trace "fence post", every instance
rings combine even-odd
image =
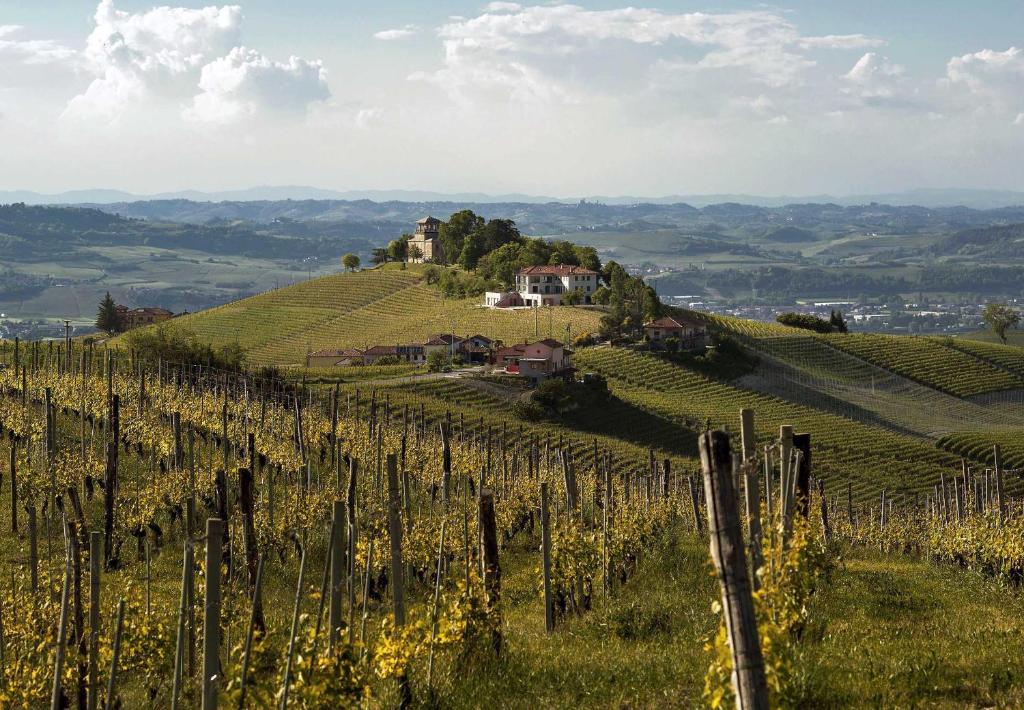
[[[220,677],[220,662],[219,657],[220,635],[221,578],[222,552],[222,542],[226,525],[226,521],[211,517],[207,522],[207,542],[205,566],[206,593],[205,600],[203,654],[202,710],[215,710],[218,704],[218,692]]]
[[[500,596],[501,572],[498,557],[498,546],[493,491],[483,488],[480,492],[479,505],[479,511],[481,526],[481,555],[484,571],[484,586],[487,596],[488,609],[494,610],[498,607]],[[492,637],[495,653],[500,655],[502,644],[500,620],[497,627],[493,631]]]
[[[396,626],[403,626],[405,621],[404,590],[402,555],[402,536],[403,532],[400,514],[401,502],[399,496],[397,462],[397,456],[393,453],[389,453],[386,458],[388,485],[388,524],[390,541],[391,563],[391,580],[394,609],[394,618]]]
[[[1001,448],[999,444],[995,444],[993,448],[995,475],[996,498],[998,510],[998,515],[999,525],[1002,526],[1004,522],[1006,513],[1003,484],[1003,478],[1001,460]]]
[[[732,653],[733,683],[738,707],[742,710],[768,710],[768,693],[763,659],[761,651],[750,583],[746,566],[738,510],[730,472],[731,460],[728,435],[723,432],[705,432],[700,438],[700,453],[704,479],[711,552],[720,584],[728,638]]]
[[[345,530],[346,526],[345,517],[345,503],[335,500],[333,504],[333,518],[331,546],[330,553],[331,557],[329,621],[329,650],[333,653],[336,645],[340,640],[340,631],[342,624],[342,591],[345,584]]]
[[[544,600],[546,631],[550,633],[554,630],[555,623],[554,616],[554,608],[551,587],[551,539],[549,505],[549,491],[547,482],[541,482],[541,522],[542,544],[542,565]]]

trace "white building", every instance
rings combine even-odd
[[[581,296],[580,303],[587,304],[592,303],[592,297],[599,285],[600,273],[580,266],[566,265],[552,265],[548,266],[533,266],[520,269],[516,275],[515,291],[506,292],[490,292],[485,295],[485,305],[495,307],[534,306],[558,306],[569,292],[578,290]]]

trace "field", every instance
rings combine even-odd
[[[305,353],[324,348],[364,347],[421,342],[433,334],[454,332],[464,336],[478,333],[510,343],[538,336],[562,339],[597,330],[601,312],[586,308],[556,307],[534,312],[528,309],[494,310],[481,307],[482,298],[446,300],[436,288],[427,285],[420,270],[401,270],[393,267],[333,275],[307,281],[173,320],[172,327],[192,331],[205,341],[220,345],[237,341],[246,350],[252,363],[291,367],[304,364]]]

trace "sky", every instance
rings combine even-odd
[[[266,185],[308,185],[339,190],[394,189],[572,196],[738,193],[765,195],[844,195],[948,187],[1024,190],[1024,4],[1018,0],[882,0],[764,3],[713,2],[423,2],[419,0],[245,0],[223,5],[177,0],[166,6],[139,0],[0,0],[0,190],[120,189],[142,194],[189,189],[227,190]]]

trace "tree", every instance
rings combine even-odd
[[[1004,303],[996,302],[991,302],[987,304],[983,313],[983,320],[993,331],[1000,339],[1003,344],[1007,344],[1007,337],[1006,333],[1008,329],[1016,327],[1019,323],[1021,314]]]
[[[452,263],[458,260],[463,251],[464,245],[468,236],[485,225],[484,218],[467,209],[452,214],[448,221],[442,224],[439,231],[439,237],[446,261]]]
[[[432,350],[427,357],[427,364],[429,372],[439,372],[449,365],[449,358],[446,352],[439,350]]]
[[[106,332],[109,336],[121,331],[123,326],[115,304],[109,292],[108,291],[99,306],[96,323],[97,329]]]
[[[342,257],[342,266],[348,271],[354,271],[360,267],[360,259],[356,254],[348,253]]]
[[[402,261],[406,259],[408,255],[408,246],[411,235],[407,234],[403,234],[401,238],[389,242],[387,246],[387,254],[390,259],[396,261]]]
[[[840,310],[831,310],[829,322],[835,332],[844,333],[848,333],[848,326]]]
[[[371,255],[371,260],[373,264],[378,265],[386,263],[390,260],[388,249],[385,247],[377,247],[372,250]]]
[[[407,259],[414,260],[421,259],[423,255],[422,251],[419,246],[415,245],[407,245]]]
[[[574,306],[581,304],[584,300],[584,295],[582,290],[578,287],[565,293],[563,300],[567,305]]]

